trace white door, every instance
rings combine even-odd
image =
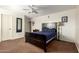
[[[2,17],[2,26],[1,24],[2,28],[2,34],[1,32],[2,36],[2,41],[9,40],[11,39],[12,35],[12,17],[9,15],[7,15],[3,14]]]

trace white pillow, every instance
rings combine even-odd
[[[48,23],[47,26],[49,29],[56,28],[56,24],[54,23]]]

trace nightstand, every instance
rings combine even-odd
[[[37,29],[33,30],[33,32],[40,32],[38,31],[40,30]]]

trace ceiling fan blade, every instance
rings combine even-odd
[[[28,7],[32,9],[32,13],[36,13],[37,14],[39,12],[35,11],[37,10],[32,7],[34,6],[30,6]]]
[[[32,9],[32,6],[29,5],[28,7]]]
[[[25,10],[30,10],[28,9],[22,9]]]
[[[37,14],[38,13],[35,9],[33,12]]]

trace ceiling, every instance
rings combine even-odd
[[[12,6],[4,5],[0,5],[0,9],[7,10],[18,11],[23,13],[29,17],[32,17],[30,18],[35,17],[45,15],[53,13],[62,11],[75,8],[77,6],[73,5],[32,5],[32,6],[38,13],[37,14],[33,13],[28,13],[32,11],[32,9],[28,6],[30,5],[26,5]]]
[[[38,9],[43,11],[43,12],[44,15],[45,14],[53,13],[66,10],[70,9],[75,8],[75,5],[40,5],[42,6],[37,6],[35,7],[40,8]],[[48,12],[44,12],[44,11],[46,11]]]

